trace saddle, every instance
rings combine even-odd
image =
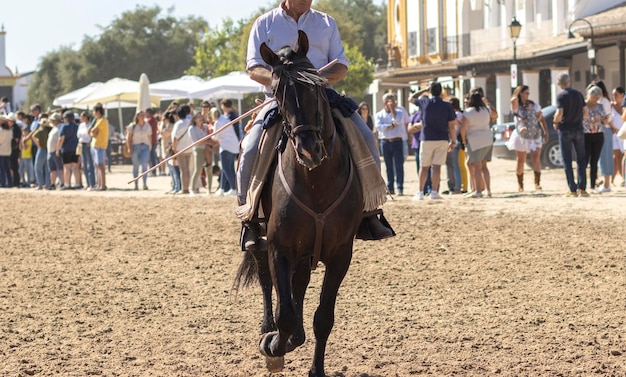
[[[357,127],[350,118],[351,113],[346,116],[347,108],[333,107],[332,114],[340,134],[344,135],[347,144],[354,164],[357,175],[361,183],[364,198],[363,209],[366,212],[379,208],[386,200],[386,185],[368,148]],[[252,221],[256,214],[265,180],[273,163],[277,157],[277,151],[286,145],[286,141],[283,137],[283,131],[281,127],[272,127],[280,120],[280,116],[270,111],[264,120],[264,131],[260,141],[259,150],[252,172],[252,176],[245,204],[236,208],[236,215],[243,221]]]

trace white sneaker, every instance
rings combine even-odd
[[[229,190],[224,193],[224,196],[236,196],[237,194],[236,190],[232,189]]]
[[[221,188],[220,188],[213,194],[216,196],[223,196],[225,193],[223,189]]]
[[[417,193],[413,196],[412,200],[417,201],[422,200],[424,199],[424,195],[421,191]]]
[[[433,200],[438,200],[443,199],[441,195],[437,192],[436,191],[432,191],[430,194],[430,199]]]
[[[598,187],[594,190],[598,193],[604,193],[612,191],[610,187],[599,186],[601,187]]]

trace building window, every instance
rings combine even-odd
[[[427,42],[428,54],[433,54],[437,53],[437,28],[428,28],[427,31]]]
[[[408,53],[409,57],[417,57],[418,55],[417,31],[413,31],[408,33]]]

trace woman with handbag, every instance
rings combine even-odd
[[[547,142],[549,136],[547,126],[541,110],[540,106],[529,99],[529,87],[525,85],[520,85],[515,89],[511,101],[511,111],[515,114],[516,128],[509,141],[508,147],[516,152],[517,165],[516,170],[518,185],[518,192],[524,192],[523,173],[527,154],[530,154],[531,162],[534,173],[534,178],[535,190],[541,190],[540,180],[541,174],[541,148],[543,143]]]
[[[145,113],[142,111],[138,111],[135,116],[133,122],[126,127],[126,151],[131,154],[131,158],[133,166],[133,179],[139,176],[139,167],[141,164],[142,173],[145,173],[149,168],[151,145],[152,128],[145,120]],[[143,174],[143,189],[148,190],[147,182],[148,174]],[[138,181],[136,180],[134,189],[138,191]]]

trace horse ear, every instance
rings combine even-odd
[[[300,30],[298,32],[298,45],[296,49],[298,52],[306,56],[309,48],[309,42],[307,34],[304,31]]]
[[[265,42],[263,42],[260,47],[260,50],[261,56],[265,63],[266,63],[272,67],[273,67],[277,64],[275,64],[278,60],[278,56],[267,46]]]

